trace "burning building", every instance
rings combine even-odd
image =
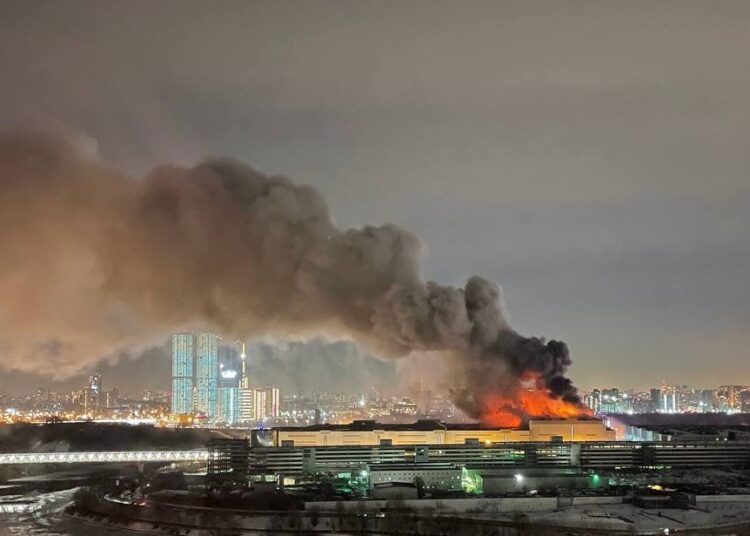
[[[496,428],[473,424],[451,424],[430,420],[422,420],[410,425],[382,424],[372,421],[357,421],[343,425],[317,425],[306,427],[281,427],[272,429],[271,445],[278,447],[336,447],[381,446],[444,445],[458,445],[539,442],[562,442],[615,441],[615,432],[607,428],[602,421],[589,417],[567,419],[531,419],[526,426],[515,428]]]

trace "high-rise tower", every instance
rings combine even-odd
[[[98,410],[103,407],[102,400],[102,376],[100,373],[96,373],[89,377],[88,388],[89,406],[86,410]]]
[[[235,370],[225,368],[220,371],[218,388],[217,421],[225,424],[232,425],[236,424],[240,419],[240,390],[238,386],[238,376]]]
[[[240,393],[239,384],[241,379],[238,370],[238,364],[236,359],[237,353],[237,343],[220,347],[219,352],[219,372],[218,385],[217,422],[232,426],[240,421]]]
[[[189,333],[180,333],[172,335],[172,413],[176,415],[190,414],[194,411],[193,402],[194,378],[194,336]]]
[[[241,370],[239,394],[239,420],[243,422],[249,422],[254,420],[254,397],[253,390],[250,386],[250,380],[247,371],[247,356],[245,343],[242,343],[240,358],[241,358]]]
[[[197,335],[196,366],[196,411],[204,412],[210,420],[215,420],[218,416],[217,408],[218,386],[218,336],[210,333],[202,333]]]

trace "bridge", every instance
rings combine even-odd
[[[124,451],[78,452],[23,453],[0,453],[0,465],[37,464],[104,463],[139,462],[171,462],[194,461],[205,461],[209,457],[206,449],[200,450]]]

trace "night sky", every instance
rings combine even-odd
[[[750,268],[750,68],[750,3],[745,1],[409,2],[286,2],[90,1],[35,2],[6,0],[0,3],[0,127],[77,131],[96,140],[101,158],[137,176],[162,163],[192,164],[208,155],[232,155],[267,173],[286,175],[321,190],[341,228],[392,222],[411,230],[425,243],[427,277],[457,286],[476,273],[502,284],[511,321],[519,331],[567,340],[575,362],[570,374],[580,386],[648,386],[663,381],[700,386],[750,383]],[[104,367],[110,388],[168,387],[169,362],[162,347],[132,362]],[[341,355],[362,385],[361,366],[390,382],[393,364],[380,368],[350,345],[314,343],[310,360],[329,368],[331,356]],[[0,392],[54,385],[42,376],[0,370]],[[314,367],[286,367],[288,388],[315,387]],[[57,386],[76,385],[77,377]]]

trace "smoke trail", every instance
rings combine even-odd
[[[32,133],[12,133],[0,137],[0,334],[0,361],[5,367],[67,375],[80,370],[113,352],[158,340],[171,331],[195,326],[232,335],[268,334],[302,336],[324,333],[349,337],[370,347],[382,356],[397,357],[420,351],[438,352],[449,364],[455,401],[472,416],[480,416],[486,396],[500,392],[512,399],[521,388],[521,379],[530,373],[553,396],[577,403],[577,393],[565,373],[571,361],[564,343],[523,337],[509,327],[502,313],[500,288],[480,277],[472,277],[462,289],[423,281],[420,268],[420,243],[411,233],[392,225],[340,230],[333,225],[326,204],[316,190],[281,177],[268,177],[233,159],[210,159],[192,168],[160,167],[140,181],[101,164],[68,140]]]

